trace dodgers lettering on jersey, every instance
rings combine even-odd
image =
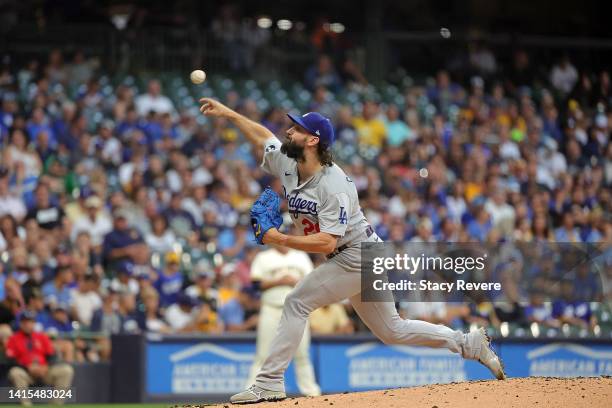
[[[261,167],[267,172],[280,178],[282,182],[284,198],[287,200],[289,212],[296,227],[305,235],[324,232],[338,236],[337,246],[359,243],[368,224],[359,205],[356,187],[352,181],[338,165],[334,164],[330,167],[325,167],[318,173],[298,185],[297,162],[283,154],[280,150],[281,142],[274,137],[267,140],[264,146],[264,155]]]

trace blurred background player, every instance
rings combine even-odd
[[[282,314],[284,302],[287,295],[297,283],[302,278],[312,271],[313,265],[308,255],[304,252],[280,246],[276,246],[268,250],[260,252],[254,259],[251,268],[251,278],[255,284],[258,284],[262,292],[261,299],[261,306],[257,330],[256,353],[255,359],[250,371],[247,387],[253,384],[257,373],[263,364],[264,360],[269,353],[271,344],[278,327]],[[310,340],[310,332],[307,326],[294,358],[294,364],[298,388],[303,395],[310,396],[316,396],[322,394],[316,381],[309,354]]]

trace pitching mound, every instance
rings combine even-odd
[[[330,406],[356,408],[392,407],[403,408],[471,408],[478,407],[501,408],[547,407],[556,408],[586,407],[593,408],[608,408],[612,399],[612,377],[582,378],[570,379],[534,377],[530,378],[517,378],[504,381],[484,381],[425,386],[410,388],[354,393],[326,395],[319,397],[293,398],[278,402],[256,404],[256,408],[329,408]],[[229,404],[221,404],[214,407],[237,407]]]

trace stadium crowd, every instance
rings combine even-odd
[[[141,92],[121,82],[110,97],[102,95],[98,78],[105,73],[96,61],[78,53],[69,57],[56,49],[43,64],[33,61],[25,66],[5,66],[0,76],[0,330],[4,345],[23,313],[35,316],[36,326],[56,338],[56,346],[66,361],[108,358],[108,333],[147,331],[164,333],[244,331],[257,327],[258,289],[250,280],[250,263],[260,250],[251,235],[248,212],[253,201],[267,184],[280,191],[280,183],[258,168],[261,152],[250,151],[241,134],[224,120],[204,121],[190,109],[181,109],[157,80],[151,80]],[[330,116],[336,127],[335,157],[355,182],[366,217],[383,240],[409,242],[559,242],[604,244],[612,242],[612,145],[609,141],[612,124],[612,87],[608,72],[593,74],[576,69],[568,58],[551,68],[549,82],[533,87],[519,52],[516,66],[503,75],[475,76],[466,84],[455,83],[444,69],[426,83],[401,88],[402,103],[380,102],[360,74],[357,81],[338,74],[331,59],[322,56],[306,73],[305,82],[313,92],[309,108]],[[519,287],[504,294],[505,305],[483,302],[468,306],[423,302],[399,305],[403,315],[460,326],[476,322],[497,326],[506,321],[526,326],[535,321],[554,328],[566,324],[592,330],[599,324],[588,300],[599,300],[609,307],[612,294],[605,284],[598,299],[586,295],[570,284],[552,293],[546,280],[528,290]],[[232,92],[215,96],[280,136],[290,124],[279,106],[262,113],[255,102]],[[348,304],[322,312],[324,332],[365,330]],[[361,100],[343,104],[333,96],[344,87],[360,92]],[[491,67],[489,56],[473,55],[475,66]],[[93,341],[77,334],[87,332],[105,334]],[[612,263],[604,264],[609,280]],[[314,255],[314,265],[323,259]]]

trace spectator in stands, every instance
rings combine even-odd
[[[166,96],[162,94],[161,84],[158,80],[154,79],[149,81],[146,94],[139,95],[135,100],[135,106],[140,117],[146,117],[151,112],[158,114],[170,113],[170,114],[174,115],[175,109],[171,100]]]
[[[107,119],[102,121],[98,127],[98,135],[94,137],[92,143],[95,148],[96,156],[101,160],[104,165],[117,167],[121,163],[122,157],[122,147],[121,143],[114,135],[115,124],[112,120]]]
[[[44,298],[40,289],[37,287],[31,290],[29,295],[25,297],[25,307],[21,313],[27,312],[31,313],[35,318],[36,327],[35,328],[36,331],[43,331],[48,326],[50,318],[51,318],[45,306]]]
[[[20,316],[19,330],[9,338],[6,347],[6,356],[14,362],[15,366],[10,369],[8,377],[14,387],[25,390],[30,386],[40,383],[59,389],[67,389],[71,387],[74,371],[70,365],[63,363],[57,363],[55,351],[49,337],[43,333],[34,331],[34,316],[29,313],[25,313]],[[23,405],[31,405],[30,400],[22,400]],[[54,403],[63,404],[63,399],[55,399]]]
[[[7,214],[0,218],[0,234],[1,240],[3,247],[8,248],[15,248],[21,246],[21,236],[23,236],[23,230],[18,225],[16,220],[12,216]]]
[[[91,330],[95,332],[99,332],[107,335],[120,333],[121,327],[121,320],[117,311],[118,301],[117,293],[111,290],[106,291],[103,296],[103,302],[101,307],[93,313],[91,324]]]
[[[72,305],[78,321],[85,327],[90,327],[92,320],[95,311],[102,307],[102,300],[97,290],[97,277],[92,274],[87,274],[79,278],[77,289],[73,290],[72,299],[73,300]]]
[[[0,364],[5,365],[8,363],[8,359],[6,355],[6,346],[9,338],[13,335],[13,331],[9,325],[0,325]],[[5,374],[5,370],[3,368],[3,374]]]
[[[21,184],[28,186],[35,182],[39,176],[42,168],[42,164],[38,156],[29,145],[29,143],[23,129],[18,128],[14,128],[11,132],[9,140],[10,144],[3,153],[3,165],[8,168],[10,172],[17,175],[17,181]]]
[[[433,234],[433,225],[431,220],[426,217],[422,217],[419,221],[416,230],[416,235],[409,241],[415,243],[421,242],[424,243],[431,243],[436,242],[436,238]]]
[[[47,117],[46,116],[44,110],[41,108],[36,108],[32,113],[32,119],[27,123],[26,128],[30,141],[33,142],[37,141],[41,133],[46,133],[49,141],[49,144],[55,146],[57,141],[55,135]]]
[[[160,254],[166,254],[173,250],[173,246],[177,239],[173,231],[168,228],[168,224],[165,216],[159,214],[154,216],[151,222],[152,226],[152,230],[145,237],[145,242],[152,252]]]
[[[333,92],[338,92],[342,86],[340,78],[336,71],[332,59],[327,55],[323,54],[318,57],[316,64],[307,69],[305,76],[305,84],[310,90],[314,92],[317,86],[323,86]]]
[[[22,220],[26,214],[26,208],[22,198],[12,192],[9,187],[9,172],[8,168],[0,166],[0,217],[9,214],[18,222]]]
[[[316,86],[313,94],[312,101],[308,107],[308,111],[314,111],[318,112],[327,117],[334,117],[338,109],[338,105],[332,98],[332,96],[328,90],[324,85],[321,84]],[[287,118],[281,111],[282,119]],[[278,134],[279,128],[274,134]],[[283,127],[287,126],[283,122]]]
[[[119,306],[118,310],[121,318],[122,324],[122,333],[135,333],[139,332],[137,313],[136,294],[124,292],[119,294]]]
[[[505,235],[511,235],[515,221],[515,209],[506,202],[506,192],[502,188],[498,188],[492,192],[491,197],[486,202],[484,206],[485,211],[490,215],[493,227],[497,229]]]
[[[483,42],[476,42],[471,44],[469,54],[469,61],[473,69],[475,69],[478,74],[485,76],[489,76],[495,74],[497,67],[497,63],[494,55],[488,47]]]
[[[139,291],[139,285],[134,276],[135,272],[135,266],[133,262],[129,261],[120,261],[114,269],[115,273],[115,277],[110,281],[110,287],[113,292],[120,294],[127,294],[125,293],[136,295]]]
[[[68,81],[70,85],[75,86],[85,83],[92,79],[95,71],[99,66],[99,60],[96,58],[87,58],[83,50],[77,50],[74,54],[68,68],[69,76]]]
[[[237,299],[241,288],[240,280],[236,272],[236,263],[230,262],[221,267],[218,291],[218,308],[229,302]]]
[[[436,76],[436,82],[435,86],[431,87],[427,90],[427,97],[437,108],[441,112],[446,113],[451,105],[459,103],[463,97],[464,94],[460,87],[455,83],[451,82],[451,78],[446,70],[439,70]]]
[[[64,63],[64,58],[61,50],[57,49],[54,49],[50,52],[49,57],[48,64],[45,69],[47,76],[52,84],[59,84],[63,85],[67,84],[69,72],[66,65]]]
[[[53,280],[48,282],[42,286],[42,294],[45,300],[45,303],[49,305],[68,304],[72,304],[72,286],[74,282],[74,277],[72,269],[70,265],[60,265],[56,270],[55,275]]]
[[[558,64],[554,65],[550,74],[550,81],[554,88],[563,96],[568,95],[573,89],[578,79],[578,72],[571,62],[568,55],[563,55]]]
[[[378,118],[378,104],[372,100],[368,100],[363,103],[362,116],[354,118],[352,123],[358,135],[358,142],[363,145],[372,147],[378,150],[381,148],[387,137],[387,130],[383,121]]]
[[[5,278],[4,285],[4,297],[0,302],[0,326],[5,325],[10,326],[23,308],[25,303],[22,294],[20,284],[15,279],[8,277],[10,278]]]
[[[226,330],[230,332],[234,332],[253,331],[257,326],[258,320],[259,300],[255,293],[254,289],[250,287],[244,287],[237,296],[222,304],[218,309],[219,316],[223,323]]]
[[[346,312],[343,305],[339,303],[335,303],[317,309],[310,314],[309,320],[311,330],[313,334],[348,334],[353,333],[354,329],[353,325]]]
[[[50,317],[44,329],[49,335],[54,336],[70,334],[74,329],[69,313],[68,306],[60,303],[53,307],[52,308]],[[58,344],[58,342],[63,343],[62,346],[64,346],[68,343],[71,350],[69,354],[69,358],[64,358],[65,361],[72,362],[74,359],[74,354],[72,348],[72,343],[70,340],[62,339],[58,339],[55,343],[57,347],[56,348],[61,350],[61,348]]]
[[[572,326],[584,329],[593,328],[597,323],[597,318],[593,315],[589,301],[577,300],[574,294],[574,279],[567,277],[561,281],[561,299],[554,301],[552,315],[562,323],[566,323]]]
[[[180,269],[180,256],[175,252],[168,252],[165,256],[165,266],[154,285],[159,294],[160,307],[165,308],[176,302],[182,290],[184,282],[184,276]]]
[[[337,140],[346,145],[356,144],[358,140],[357,133],[353,124],[353,118],[352,111],[351,107],[347,105],[339,106],[336,117],[336,126],[334,132]]]
[[[186,237],[197,228],[195,221],[190,213],[186,210],[182,208],[182,200],[183,196],[182,193],[177,191],[178,192],[173,192],[168,207],[162,212],[173,232],[180,237]]]
[[[471,237],[479,241],[484,241],[487,236],[493,227],[492,225],[491,218],[489,214],[483,206],[479,206],[475,211],[475,216],[473,220],[467,225],[467,231],[470,236]]]
[[[516,95],[519,88],[532,84],[537,78],[535,71],[531,65],[529,56],[525,50],[520,49],[514,52],[513,62],[507,76],[507,82],[506,84],[511,94]]]
[[[207,303],[200,304],[197,300],[183,293],[178,298],[177,302],[170,306],[165,313],[165,319],[170,325],[175,332],[195,332],[199,331],[210,332],[219,332],[223,330],[223,326],[217,315]]]
[[[570,210],[566,210],[563,214],[562,219],[562,225],[555,230],[554,237],[557,242],[582,242],[580,235],[579,229],[575,226],[575,222],[573,214]]]
[[[550,302],[546,302],[546,298],[545,293],[537,289],[533,289],[530,294],[529,299],[529,303],[525,310],[525,316],[528,322],[540,324],[551,327],[556,328],[560,327],[560,321],[553,317],[552,305]]]
[[[28,260],[27,249],[21,243],[12,250],[12,269],[8,274],[17,281],[21,285],[23,290],[23,285],[29,280],[30,274],[30,265],[28,264]]]
[[[177,302],[165,309],[164,316],[165,320],[175,332],[186,332],[193,331],[195,324],[196,315],[197,311],[194,307],[199,304],[196,299],[182,293],[178,297]]]
[[[118,208],[113,213],[113,230],[105,236],[103,244],[103,258],[108,263],[114,263],[122,261],[131,261],[135,263],[145,263],[148,257],[148,250],[140,233],[134,228],[130,228],[128,224],[128,219],[130,215],[123,208]]]
[[[416,136],[414,132],[400,117],[400,113],[398,107],[394,104],[387,106],[385,127],[387,131],[387,138],[390,146],[400,146],[405,140],[413,140]]]
[[[140,297],[144,306],[144,310],[138,312],[138,318],[139,328],[144,332],[171,333],[171,327],[163,320],[162,315],[159,309],[159,296],[153,287],[141,291]]]
[[[470,313],[465,319],[467,324],[473,324],[486,327],[492,326],[498,328],[500,327],[500,321],[495,311],[494,305],[483,292],[477,291],[473,291],[470,293],[466,294],[468,299],[472,301],[469,305]]]
[[[50,196],[48,184],[44,183],[39,183],[36,188],[35,193],[35,203],[31,209],[28,212],[25,219],[35,219],[40,227],[46,230],[55,230],[63,227],[63,223],[65,215],[63,208],[58,204],[53,202]]]
[[[87,232],[91,239],[92,246],[98,247],[102,245],[104,238],[112,229],[112,221],[106,212],[102,208],[103,202],[97,195],[92,195],[85,200],[86,214],[76,219],[72,228],[71,239],[74,242],[80,232]]]
[[[189,296],[197,299],[201,302],[207,303],[211,306],[213,310],[216,310],[218,299],[218,291],[212,286],[215,282],[215,273],[211,268],[210,264],[205,260],[201,260],[196,264],[194,272],[195,272],[194,284],[188,287],[184,292]]]

